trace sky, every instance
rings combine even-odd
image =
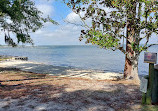
[[[76,19],[78,23],[80,21],[78,16],[71,11],[61,0],[60,1],[58,0],[34,0],[38,9],[43,12],[44,15],[42,16],[46,17],[49,15],[51,18],[59,23],[59,25],[55,25],[51,23],[46,23],[43,28],[34,33],[31,34],[32,38],[34,41],[35,45],[82,45],[86,43],[83,41],[80,42],[79,39],[81,29],[82,28],[68,23],[64,21],[76,22]]]
[[[80,32],[83,27],[73,25],[69,23],[68,23],[64,21],[68,21],[72,23],[80,23],[81,20],[80,20],[79,16],[72,12],[62,1],[63,0],[31,0],[34,1],[36,6],[39,10],[43,12],[43,16],[46,17],[48,16],[59,23],[59,25],[55,25],[51,23],[45,23],[43,28],[40,29],[34,33],[31,33],[31,37],[33,40],[35,45],[84,45],[85,43],[85,41],[79,41]],[[154,43],[158,42],[158,37],[155,36],[157,35],[153,35],[153,37],[150,41],[150,43]],[[2,37],[0,37],[0,45],[1,44],[5,44],[4,42],[4,38]],[[0,36],[3,36],[4,35],[0,33]],[[105,10],[108,11],[108,9]],[[144,43],[143,41],[142,43]]]

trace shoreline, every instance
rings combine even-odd
[[[30,61],[14,60],[8,60],[10,61],[6,61],[0,62],[0,67],[5,68],[16,68],[21,70],[22,71],[37,73],[42,74],[47,74],[53,76],[65,77],[80,78],[90,79],[99,80],[119,80],[123,78],[123,74],[122,73],[112,72],[107,72],[100,70],[85,69],[69,67],[59,66],[55,66],[43,63]],[[139,75],[140,79],[145,75]]]
[[[46,74],[54,76],[65,77],[73,77],[89,79],[102,80],[117,80],[122,78],[123,76],[123,74],[114,72],[107,72],[99,70],[93,70],[74,68],[70,67],[56,66],[46,64],[42,63],[35,62],[29,61],[14,60],[10,60],[8,61],[4,61],[0,63],[0,67],[5,68],[16,68],[22,70],[20,71],[34,72],[32,73]]]

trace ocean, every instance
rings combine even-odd
[[[22,56],[24,56],[28,57],[30,61],[38,62],[52,65],[56,66],[60,66],[76,68],[85,69],[102,70],[108,72],[117,72],[122,73],[124,69],[124,67],[125,57],[123,53],[118,50],[116,51],[101,49],[100,48],[96,46],[84,45],[80,46],[74,45],[68,45],[64,46],[60,45],[61,46],[30,46],[11,48],[13,47],[7,47],[1,46],[0,49],[0,55]],[[142,52],[139,58],[139,70],[138,70],[140,75],[148,74],[148,63],[144,63],[144,52]],[[158,46],[154,46],[148,49],[149,52],[154,52],[158,53]]]

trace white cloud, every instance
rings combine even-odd
[[[67,24],[61,23],[60,25],[56,26],[51,23],[47,22],[49,23],[45,23],[44,28],[41,29],[36,32],[31,34],[31,36],[34,41],[35,45],[78,45],[85,44],[84,41],[80,42],[79,40],[80,32],[83,28],[84,27],[76,26],[71,24]],[[38,9],[42,11],[43,12],[45,17],[47,17],[47,15],[53,15],[54,11],[55,11],[52,4],[54,0],[48,0],[50,1],[44,0],[39,0],[37,5]],[[65,19],[65,20],[70,22],[73,23],[80,24],[81,22],[81,20],[79,16],[73,12],[72,12],[70,13],[69,13]],[[87,20],[87,24],[91,24],[91,19]],[[111,10],[107,8],[106,8],[104,9],[109,11]],[[83,14],[84,13],[80,14],[83,15]],[[0,40],[2,41],[1,38]]]
[[[68,24],[65,25],[55,26],[56,29],[54,30],[48,29],[50,30],[45,30],[48,28],[39,30],[34,34],[32,34],[33,40],[34,38],[35,45],[45,45],[43,44],[48,45],[80,45],[84,44],[83,40],[81,43],[79,40],[80,33],[81,27],[76,26]]]
[[[43,16],[46,17],[48,17],[49,14],[49,16],[53,15],[54,11],[53,5],[52,5],[54,1],[55,0],[33,0],[31,1],[35,2],[36,7],[42,12],[43,12]]]
[[[35,33],[34,37],[34,41],[36,45],[42,44],[53,45],[74,45],[85,44],[84,41],[80,42],[79,40],[80,32],[83,28],[83,27],[70,24],[64,24],[57,26],[53,26],[56,28],[51,30],[51,28],[50,27],[54,25],[48,23],[46,28],[46,25],[45,28],[40,30]],[[81,20],[79,16],[73,12],[72,12],[67,15],[67,16],[64,20],[69,22],[72,23],[81,24]],[[91,23],[91,19],[89,19],[85,22],[90,25]],[[85,15],[83,14],[85,13],[81,13],[81,16]],[[110,9],[105,9],[108,10]]]
[[[53,7],[53,6],[46,4],[39,4],[41,5],[37,5],[37,8],[43,13],[43,17],[48,17],[49,14],[49,16],[53,15],[54,10]]]
[[[87,19],[83,22],[78,14],[77,14],[73,12],[72,12],[68,14],[64,21],[67,23],[79,25],[77,26],[83,26],[81,27],[87,28],[87,26],[91,27],[91,25],[92,19],[90,18]],[[80,13],[81,17],[84,17],[84,13],[82,12]]]
[[[81,45],[86,43],[84,41],[80,42],[79,39],[81,29],[83,29],[83,27],[70,24],[62,23],[60,25],[56,26],[50,23],[46,23],[43,29],[38,30],[38,31],[33,34],[32,35],[33,39],[35,43],[35,45],[45,45],[43,44],[48,45]],[[81,22],[80,17],[76,14],[72,12],[70,13],[69,13],[65,19],[65,20],[69,20],[68,21],[73,23],[77,23],[77,24]]]
[[[75,14],[77,13],[71,12],[72,13],[68,14],[65,20],[71,22],[81,22],[81,20],[79,16],[80,15]]]

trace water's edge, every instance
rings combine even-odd
[[[96,70],[100,70],[106,72],[116,72],[123,73],[124,68],[124,64],[125,58],[124,54],[119,51],[114,51],[102,49],[97,48],[99,47],[91,46],[38,46],[32,47],[26,46],[28,47],[19,47],[15,48],[7,47],[0,47],[0,55],[6,55],[19,56],[23,56],[28,57],[28,58],[30,61],[42,63],[51,65],[56,66],[61,66],[74,68]],[[144,63],[144,52],[142,52],[140,56],[139,63],[139,75],[144,75],[148,74],[148,64],[146,63]],[[158,46],[157,46],[149,48],[149,51],[158,53]]]

